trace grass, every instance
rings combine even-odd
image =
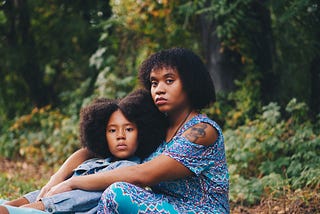
[[[9,200],[17,198],[24,194],[41,188],[45,184],[46,184],[54,170],[42,164],[37,166],[23,162],[18,161],[16,162],[10,161],[0,157],[0,185],[1,187],[0,198]]]
[[[47,166],[43,163],[37,166],[20,161],[10,161],[0,157],[0,185],[1,187],[0,198],[10,200],[17,198],[24,194],[41,188],[49,180],[50,176],[54,173],[55,169]],[[315,189],[306,189],[293,192],[289,191],[284,195],[278,198],[271,196],[261,199],[260,204],[250,207],[240,205],[231,203],[232,211],[231,209],[231,214],[273,214],[297,213],[301,214],[308,213],[320,213],[320,197],[319,188]]]

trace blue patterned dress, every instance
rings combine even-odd
[[[190,120],[181,128],[173,139],[169,143],[164,142],[159,147],[147,160],[150,160],[161,154],[166,155],[180,162],[195,174],[193,176],[178,180],[162,182],[152,187],[152,192],[125,182],[117,182],[108,187],[103,194],[98,206],[98,213],[206,213],[229,213],[228,190],[229,192],[229,178],[225,154],[224,141],[221,129],[216,123],[203,114],[198,114]],[[192,143],[182,136],[185,130],[199,123],[207,123],[214,127],[218,133],[218,137],[216,141],[213,145],[207,146]]]

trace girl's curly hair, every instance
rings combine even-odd
[[[216,98],[214,85],[210,74],[202,61],[196,54],[189,50],[184,48],[180,48],[176,47],[171,49],[163,50],[153,54],[142,63],[139,72],[139,78],[140,82],[144,87],[145,89],[150,90],[151,86],[150,78],[150,74],[153,70],[157,69],[166,68],[172,68],[178,72],[182,81],[183,87],[186,92],[189,99],[190,103],[194,109],[200,110],[205,107],[214,102]]]
[[[152,153],[160,144],[164,140],[167,126],[167,122],[164,114],[159,111],[155,105],[149,92],[143,89],[139,89],[132,92],[124,98],[119,100],[101,99],[97,99],[90,105],[80,110],[80,139],[82,146],[87,148],[94,154],[103,158],[112,156],[108,147],[106,139],[106,127],[109,119],[112,113],[119,109],[129,121],[135,123],[138,129],[138,148],[135,155],[143,159]]]

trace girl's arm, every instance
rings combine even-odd
[[[72,175],[73,169],[75,169],[78,165],[92,157],[91,153],[85,148],[81,148],[72,154],[64,163],[54,175],[52,175],[48,183],[42,188],[38,197],[36,198],[38,199],[42,198],[52,187],[64,181],[70,177]]]

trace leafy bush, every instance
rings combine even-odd
[[[231,181],[230,199],[235,202],[247,203],[251,204],[256,202],[263,196],[268,194],[279,195],[287,188],[295,190],[301,188],[319,188],[320,180],[320,136],[312,123],[306,119],[308,110],[304,103],[299,103],[293,98],[286,107],[288,118],[284,119],[280,112],[280,108],[276,103],[272,103],[262,108],[263,112],[254,120],[247,121],[244,125],[240,126],[235,129],[228,129],[224,131],[226,146],[227,158],[229,166]]]
[[[218,102],[215,102],[214,105],[209,108],[203,111],[213,118],[223,127],[232,129],[244,124],[248,121],[252,120],[256,115],[259,109],[261,109],[260,94],[259,90],[255,90],[259,87],[260,81],[259,83],[258,75],[252,72],[246,76],[243,80],[236,80],[235,83],[238,89],[232,92],[226,93],[221,92],[221,91],[217,93],[217,98]]]
[[[8,129],[4,130],[0,137],[0,155],[11,159],[22,158],[28,162],[37,163],[44,161],[49,164],[60,164],[77,148],[79,148],[78,131],[78,117],[77,115],[69,117],[63,114],[57,109],[53,109],[49,106],[40,109],[36,108],[29,114],[16,119]]]
[[[245,116],[240,116],[246,119],[236,128],[231,128],[226,121],[224,133],[226,145],[227,158],[230,174],[230,200],[235,203],[252,204],[260,201],[261,197],[280,196],[287,192],[307,188],[319,189],[320,181],[320,133],[319,129],[320,117],[313,123],[307,119],[308,110],[305,104],[292,99],[285,109],[287,114],[281,114],[281,109],[276,102],[262,107],[262,112],[255,119]],[[0,155],[13,159],[21,158],[25,161],[33,163],[43,163],[58,166],[74,151],[79,148],[78,131],[78,110],[67,110],[68,114],[48,106],[40,109],[35,108],[31,113],[18,118],[9,125],[5,125],[0,136]],[[230,103],[216,103],[214,107],[206,110],[209,115],[217,116],[222,122],[224,113],[232,108]]]

